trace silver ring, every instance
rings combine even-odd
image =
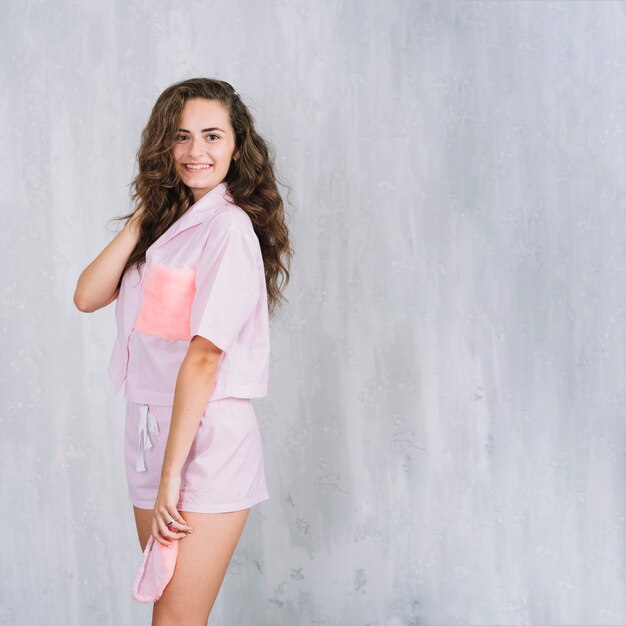
[[[167,524],[167,526],[169,526],[174,523],[174,521],[172,518]]]

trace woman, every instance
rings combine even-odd
[[[256,132],[251,114],[229,82],[199,78],[173,84],[159,96],[142,136],[132,197],[135,207],[122,230],[80,275],[73,301],[82,312],[94,312],[116,299],[117,338],[107,370],[116,390],[126,381],[125,463],[129,498],[133,507],[142,552],[150,537],[163,544],[179,540],[175,573],[160,599],[154,604],[153,624],[205,625],[252,505],[269,498],[265,478],[260,433],[250,398],[266,396],[269,364],[269,315],[282,298],[278,282],[279,273],[287,284],[292,255],[283,207],[267,143]]]

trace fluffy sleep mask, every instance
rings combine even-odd
[[[178,540],[170,540],[167,546],[157,542],[151,534],[143,554],[143,560],[132,585],[132,595],[136,601],[144,603],[156,602],[161,596],[165,588],[172,578],[175,568],[178,551]]]

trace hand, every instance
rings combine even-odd
[[[166,476],[161,476],[160,484],[155,503],[152,525],[152,534],[155,540],[165,545],[169,544],[170,539],[179,539],[184,537],[193,531],[192,527],[188,525],[178,511],[177,506],[179,500],[181,479],[180,475]],[[167,527],[167,522],[173,519],[175,521]],[[176,530],[181,532],[171,532]]]
[[[140,206],[135,212],[128,220],[126,225],[130,233],[138,240],[139,236],[139,228],[143,218],[144,211],[144,207]]]

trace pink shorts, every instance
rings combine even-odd
[[[269,498],[265,477],[261,435],[252,401],[248,398],[227,397],[209,402],[200,422],[182,471],[178,510],[210,513],[234,511],[249,507]],[[129,500],[134,506],[145,509],[153,509],[160,481],[163,458],[171,417],[172,406],[138,404],[127,400],[125,428],[125,463]]]

